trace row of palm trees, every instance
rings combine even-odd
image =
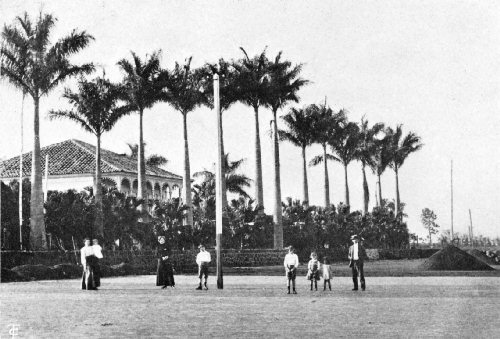
[[[396,215],[400,216],[401,207],[398,172],[410,154],[416,152],[423,146],[420,137],[411,131],[403,137],[402,125],[398,125],[395,129],[386,126],[382,123],[377,123],[372,126],[363,117],[360,123],[348,121],[347,112],[343,109],[337,112],[328,107],[325,100],[324,104],[319,105],[313,104],[300,108],[292,108],[282,118],[286,128],[278,131],[281,140],[290,142],[294,145],[301,148],[303,167],[303,202],[307,205],[309,200],[306,153],[306,149],[313,144],[320,144],[323,150],[322,154],[316,156],[309,162],[309,166],[324,165],[324,203],[326,207],[330,205],[329,179],[327,166],[328,160],[334,160],[342,164],[344,168],[345,184],[345,203],[349,208],[350,204],[347,170],[349,164],[356,160],[360,161],[363,176],[364,214],[368,213],[369,195],[369,190],[366,177],[366,167],[369,167],[378,178],[378,201],[382,202],[381,176],[388,166],[394,170],[396,179]]]
[[[92,63],[73,65],[69,58],[89,45],[94,38],[85,31],[79,32],[75,30],[52,45],[49,38],[56,19],[51,15],[41,13],[34,23],[26,13],[11,25],[6,25],[2,31],[1,74],[13,85],[33,98],[35,107],[34,122],[34,146],[32,166],[31,214],[32,242],[35,249],[47,248],[44,229],[39,132],[39,100],[63,81],[71,77],[78,77],[78,90],[65,89],[63,96],[72,107],[68,110],[51,110],[48,116],[53,119],[64,118],[75,121],[97,137],[95,195],[99,215],[96,219],[97,231],[102,234],[102,213],[100,165],[100,141],[102,134],[110,130],[122,116],[134,113],[139,114],[139,140],[137,152],[138,170],[138,199],[146,197],[143,122],[145,113],[157,103],[166,102],[181,114],[183,121],[184,163],[183,202],[187,206],[186,223],[192,225],[193,219],[187,119],[187,114],[202,106],[213,107],[213,74],[218,73],[220,80],[220,114],[226,113],[234,103],[241,102],[252,108],[255,121],[255,200],[261,212],[264,208],[259,120],[259,112],[266,107],[274,113],[272,122],[274,165],[274,248],[282,248],[283,243],[279,140],[288,140],[302,148],[304,167],[304,201],[308,202],[307,171],[305,157],[306,148],[314,142],[323,145],[323,154],[314,158],[311,164],[323,163],[325,171],[325,205],[329,204],[327,160],[338,160],[344,165],[346,174],[346,204],[350,205],[347,181],[347,165],[355,159],[362,161],[363,175],[365,166],[375,169],[379,177],[388,165],[394,166],[396,174],[410,150],[402,141],[397,157],[394,144],[398,134],[401,139],[401,125],[394,131],[378,123],[369,129],[367,121],[358,124],[347,121],[344,111],[334,112],[326,105],[311,105],[301,109],[292,108],[282,119],[288,129],[278,129],[278,112],[291,102],[299,102],[298,91],[310,82],[300,77],[302,66],[283,59],[281,51],[275,58],[268,58],[265,50],[251,58],[242,47],[243,56],[237,60],[220,60],[215,63],[208,63],[198,68],[191,68],[192,57],[170,70],[161,67],[161,51],[156,51],[143,58],[132,52],[130,60],[125,58],[116,62],[124,77],[120,83],[113,83],[104,76],[88,79],[84,77],[96,69]],[[411,146],[415,150],[420,147],[419,137],[411,133]],[[375,142],[374,137],[382,129],[387,136]],[[366,184],[365,207],[366,212],[368,197]],[[394,141],[390,147],[388,140]],[[329,146],[333,154],[327,152]],[[399,205],[399,192],[396,199]]]

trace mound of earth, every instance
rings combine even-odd
[[[26,279],[33,280],[44,280],[57,279],[57,273],[51,268],[47,266],[39,264],[40,265],[25,265],[17,266],[11,269],[14,272],[18,274],[22,277]]]
[[[481,260],[489,265],[496,264],[495,260],[492,258],[488,257],[485,253],[481,251],[476,249],[471,249],[473,250],[469,250],[466,252],[473,256],[480,260]]]
[[[59,279],[64,279],[77,278],[82,276],[82,267],[79,266],[74,264],[64,263],[66,264],[59,264],[52,267],[58,278]]]
[[[424,261],[419,267],[421,270],[443,270],[458,271],[495,270],[484,262],[452,245],[449,245],[442,249]]]

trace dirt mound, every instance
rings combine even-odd
[[[27,265],[17,266],[13,268],[12,267],[12,271],[18,274],[24,278],[32,280],[44,280],[57,279],[57,273],[51,268],[47,266],[39,264],[41,265]]]
[[[478,259],[488,264],[489,265],[496,264],[494,258],[488,257],[485,253],[481,251],[476,249],[471,249],[473,250],[469,250],[466,252]]]
[[[494,269],[482,261],[452,245],[448,245],[448,246],[439,251],[424,261],[419,267],[421,270],[449,270],[454,271],[456,270],[461,271],[490,270],[494,270]]]

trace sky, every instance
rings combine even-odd
[[[10,24],[26,10],[33,17],[40,11],[54,14],[58,20],[52,36],[53,42],[75,29],[88,31],[96,40],[71,60],[76,63],[92,61],[105,70],[109,78],[118,82],[122,76],[116,64],[122,58],[130,58],[131,50],[142,57],[158,49],[162,49],[162,66],[168,68],[192,55],[194,67],[223,58],[236,59],[242,56],[239,46],[244,47],[251,56],[265,49],[271,58],[282,50],[284,59],[303,64],[302,77],[312,82],[299,92],[301,101],[284,109],[280,114],[285,114],[289,108],[327,101],[333,109],[348,109],[350,120],[358,122],[364,116],[370,123],[383,122],[392,127],[402,123],[404,134],[412,131],[421,137],[425,147],[407,159],[399,174],[401,200],[406,203],[407,222],[410,231],[426,236],[419,217],[423,208],[433,209],[442,230],[451,229],[451,164],[453,160],[454,231],[464,233],[468,230],[470,208],[475,233],[493,237],[500,236],[499,218],[495,214],[500,203],[500,151],[500,114],[500,4],[496,1],[211,1],[98,1],[94,0],[54,1],[0,0],[0,24]],[[183,174],[182,116],[167,104],[158,104],[144,114],[144,137],[148,154],[157,153],[170,159],[166,169]],[[22,98],[20,93],[7,82],[0,82],[0,159],[19,155],[22,143],[24,151],[31,151],[33,140],[33,104],[28,98],[24,104],[24,142],[20,136]],[[230,159],[246,159],[241,171],[254,178],[254,120],[252,108],[237,103],[224,114],[223,123],[226,152],[230,153]],[[200,108],[188,115],[189,147],[192,173],[213,167],[217,153],[215,113],[207,108]],[[47,110],[69,108],[61,96],[64,86],[74,88],[74,81],[67,81],[41,100],[41,147],[72,138],[95,144],[96,139],[71,121],[47,121]],[[302,198],[301,151],[290,144],[282,143],[280,147],[282,186],[282,197]],[[271,112],[263,109],[260,114],[265,211],[271,215],[273,204],[273,164],[270,128]],[[103,136],[102,147],[122,154],[128,150],[126,143],[138,143],[138,115],[131,115],[120,120],[112,131]],[[363,200],[361,164],[353,161],[348,168],[351,206],[361,211]],[[329,163],[331,201],[336,204],[344,200],[344,171],[339,163]],[[323,167],[308,168],[310,203],[319,205],[323,203]],[[390,200],[395,199],[395,175],[389,168],[382,177],[382,196]],[[374,206],[376,178],[369,172],[370,208]],[[317,145],[307,148],[307,160],[321,153],[321,147]]]

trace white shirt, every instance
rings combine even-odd
[[[81,254],[81,262],[84,267],[86,266],[86,261],[85,257],[88,256],[94,255],[93,249],[92,246],[85,246],[80,249]]]
[[[324,280],[330,279],[332,275],[331,273],[331,269],[330,265],[322,264],[322,275]]]
[[[293,253],[287,253],[284,260],[284,267],[287,268],[293,265],[296,269],[299,265],[299,260],[297,255]]]
[[[354,243],[353,246],[353,260],[359,260],[358,249],[358,243]]]
[[[199,265],[204,262],[209,263],[211,260],[211,256],[209,252],[207,251],[202,251],[198,253],[196,259],[196,263]]]
[[[92,247],[94,254],[98,259],[102,259],[103,258],[102,251],[102,247],[100,245],[96,244],[97,245],[92,245]]]

